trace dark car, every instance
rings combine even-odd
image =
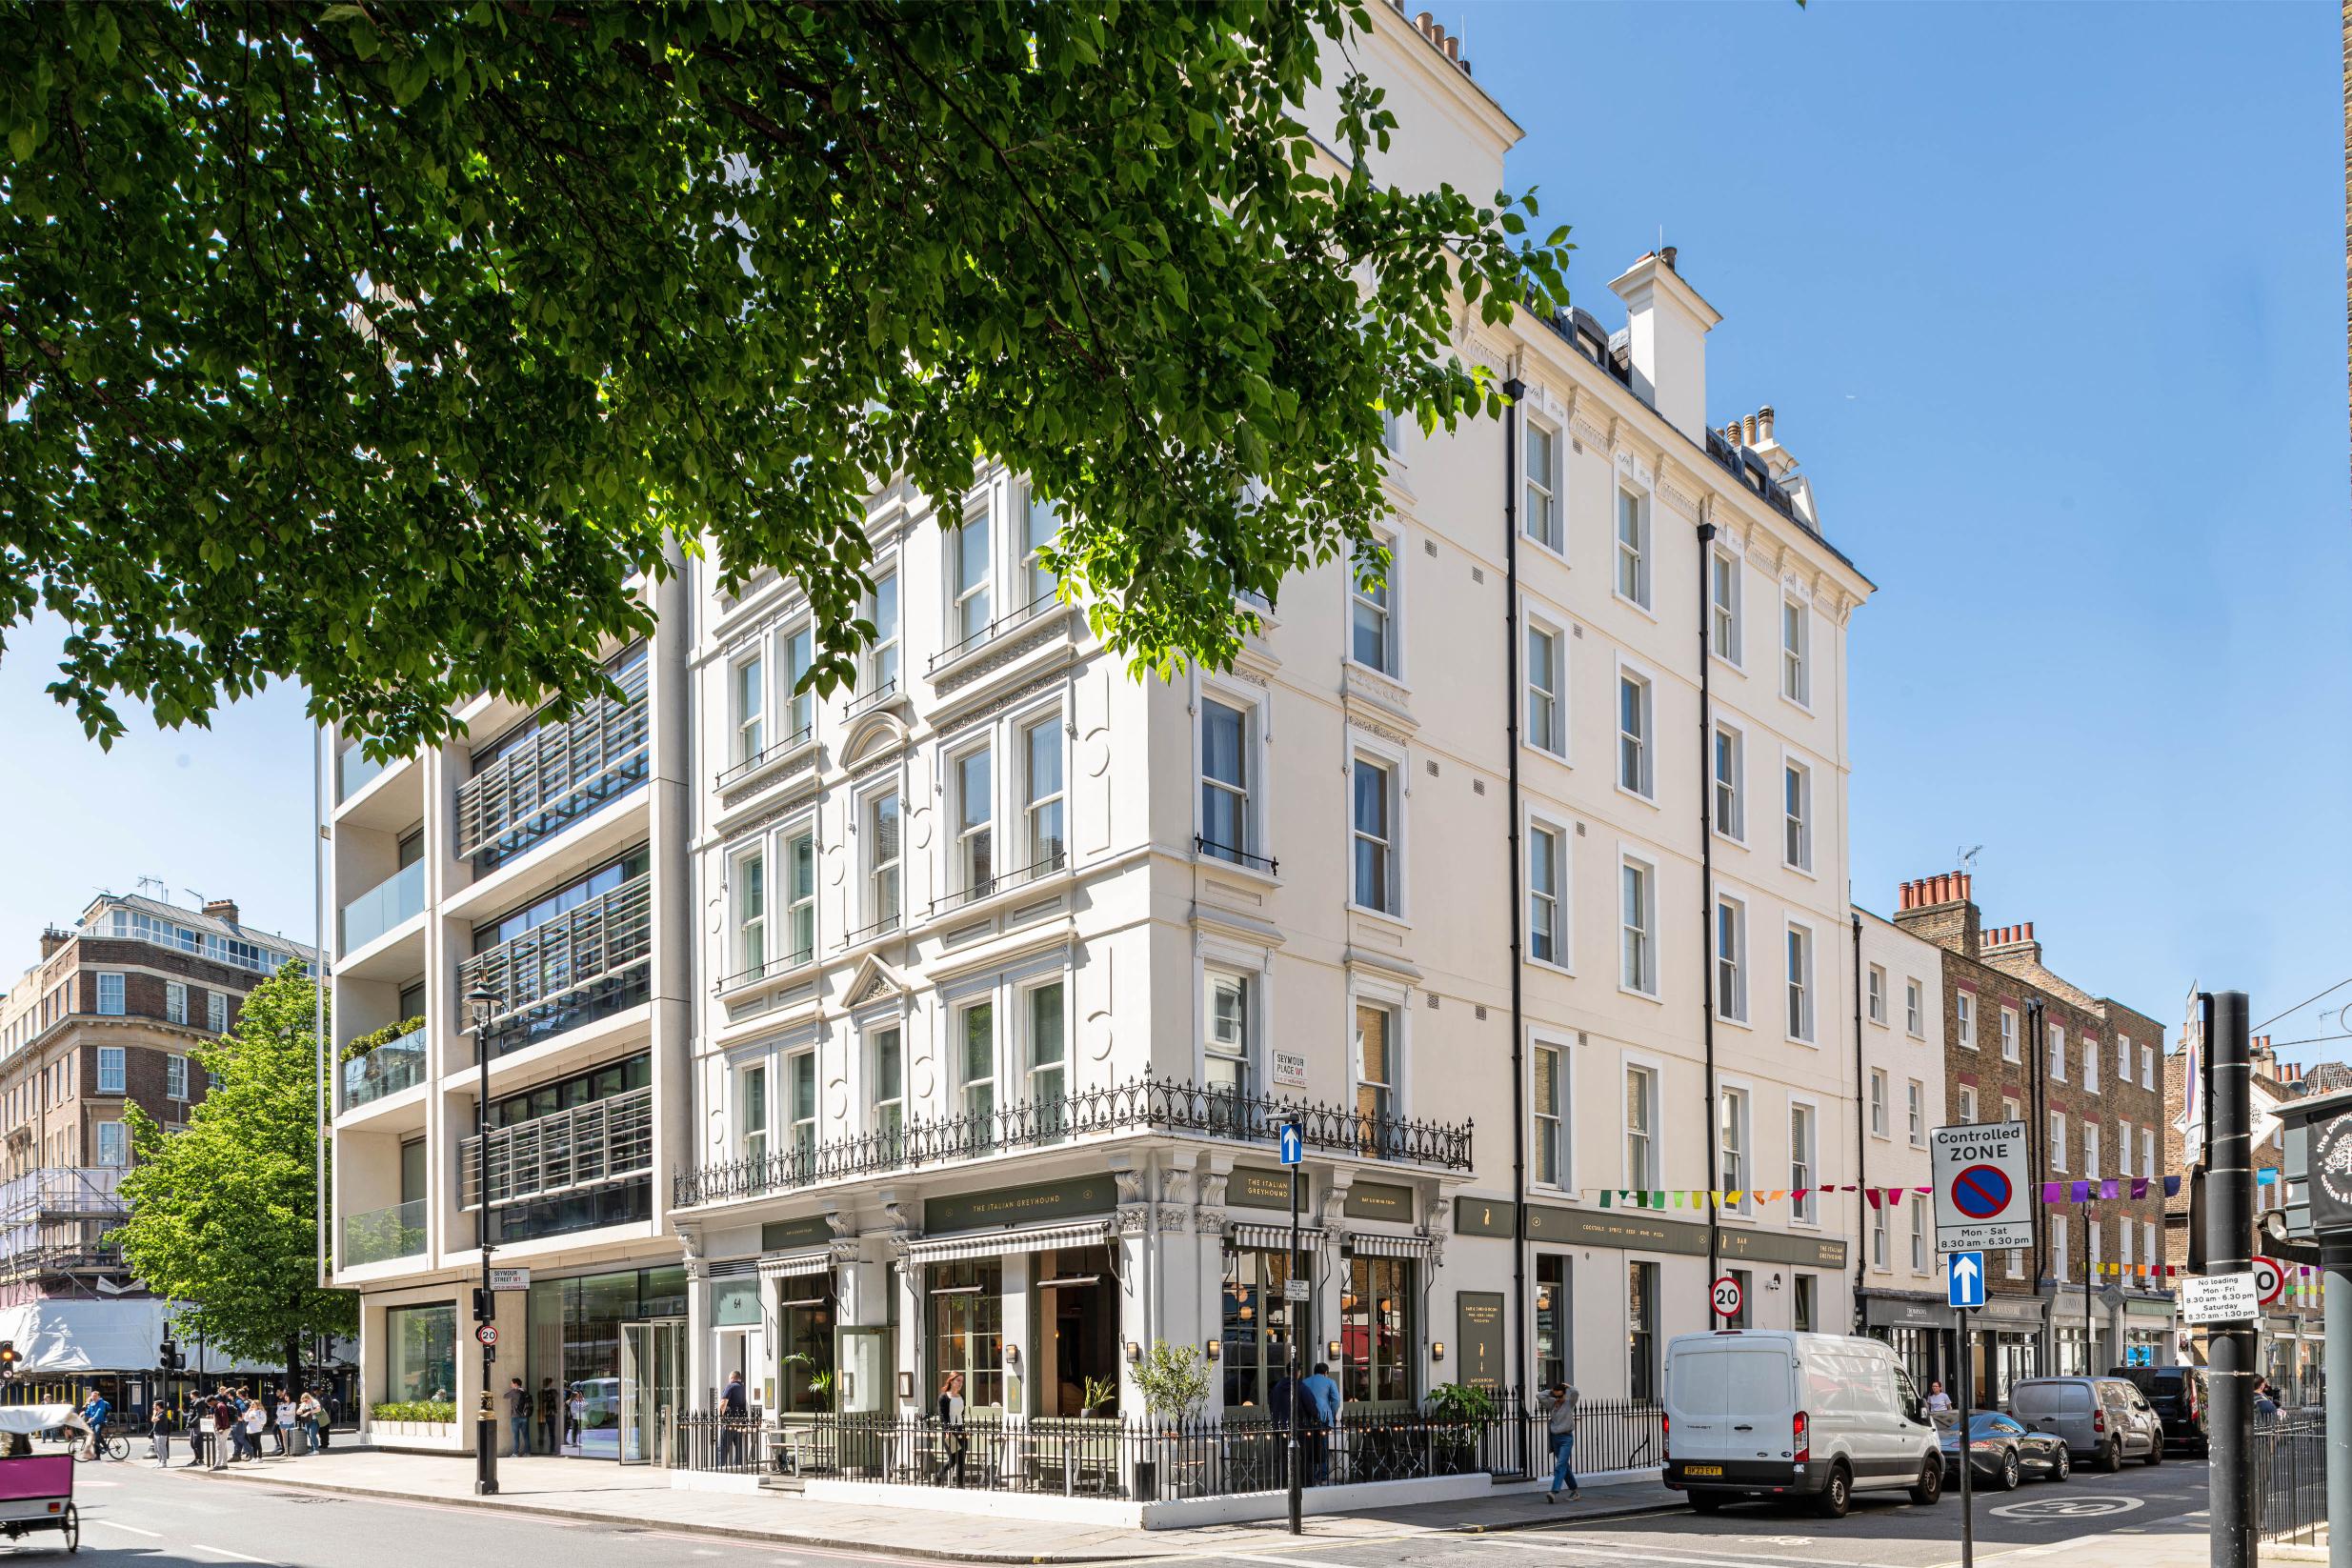
[[[2120,1368],[2110,1375],[2133,1382],[2162,1421],[2166,1447],[2185,1453],[2202,1456],[2209,1452],[2207,1426],[2207,1374],[2205,1368],[2190,1366]]]
[[[1976,1482],[2000,1492],[2015,1489],[2024,1475],[2035,1474],[2053,1481],[2064,1481],[2071,1472],[2071,1458],[2064,1439],[2055,1434],[2034,1431],[2000,1413],[1987,1412],[1971,1415],[1969,1451]],[[1954,1484],[1958,1481],[1959,1437],[1957,1413],[1939,1413],[1935,1417],[1948,1475]]]

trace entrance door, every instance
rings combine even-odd
[[[623,1463],[667,1463],[665,1416],[672,1420],[684,1413],[684,1357],[686,1320],[670,1318],[622,1324],[618,1399],[620,1459]]]

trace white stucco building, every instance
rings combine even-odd
[[[1859,1254],[1863,1326],[1895,1345],[1922,1392],[1932,1379],[1951,1382],[1950,1312],[1934,1230],[1932,1201],[1920,1191],[1931,1184],[1929,1137],[1935,1127],[1978,1119],[1972,1102],[1948,1115],[1940,949],[1856,905],[1854,915],[1862,969],[1859,1047],[1863,1093],[1849,1112],[1860,1120],[1862,1155],[1852,1179],[1880,1195],[1834,1195],[1863,1239]],[[1890,1188],[1901,1195],[1892,1202],[1883,1196]]]
[[[1517,1384],[1572,1373],[1588,1398],[1654,1393],[1664,1337],[1707,1324],[1711,1232],[1705,1202],[1628,1209],[1619,1189],[1727,1191],[1712,1252],[1745,1286],[1744,1322],[1845,1331],[1856,1318],[1852,1217],[1828,1203],[1757,1202],[1754,1192],[1855,1179],[1854,958],[1847,900],[1846,622],[1872,586],[1821,534],[1813,493],[1764,412],[1721,432],[1707,425],[1706,340],[1718,315],[1666,254],[1642,256],[1612,282],[1624,331],[1584,314],[1464,332],[1459,352],[1524,389],[1511,419],[1399,437],[1391,472],[1388,586],[1362,593],[1339,564],[1292,578],[1233,671],[1136,683],[1028,563],[1055,522],[1015,474],[989,471],[958,497],[883,492],[870,508],[883,639],[853,694],[794,698],[809,609],[789,580],[692,595],[694,1111],[669,1213],[691,1259],[689,1383],[701,1409],[738,1367],[765,1411],[924,1409],[946,1371],[965,1372],[974,1403],[1018,1417],[1094,1411],[1093,1379],[1136,1413],[1130,1357],[1156,1340],[1215,1350],[1222,1406],[1259,1405],[1294,1335],[1360,1404],[1405,1404],[1445,1380]],[[1357,56],[1405,124],[1381,171],[1401,182],[1493,190],[1518,129],[1436,39],[1382,6]],[[1312,1293],[1290,1305],[1272,1121],[1307,1106]]]

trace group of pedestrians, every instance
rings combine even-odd
[[[533,1432],[534,1417],[539,1442],[536,1452],[549,1455],[558,1454],[564,1446],[575,1442],[587,1403],[578,1389],[560,1390],[553,1377],[544,1377],[535,1394],[527,1389],[522,1377],[512,1377],[504,1395],[510,1436],[509,1457],[524,1457],[533,1452]]]
[[[247,1386],[221,1385],[212,1396],[190,1395],[186,1411],[187,1427],[208,1465],[218,1470],[232,1462],[258,1460],[266,1456],[287,1457],[325,1450],[331,1437],[332,1416],[328,1407],[312,1391],[306,1390],[297,1397],[267,1385],[257,1396]],[[265,1449],[265,1441],[273,1438],[274,1448]]]

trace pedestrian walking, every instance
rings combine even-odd
[[[511,1457],[524,1457],[530,1453],[530,1425],[532,1410],[531,1397],[520,1377],[511,1377],[506,1397],[511,1436]]]
[[[1547,1427],[1553,1460],[1552,1481],[1546,1496],[1547,1504],[1556,1502],[1564,1489],[1571,1503],[1579,1500],[1580,1495],[1573,1466],[1577,1417],[1580,1396],[1574,1386],[1564,1381],[1555,1382],[1551,1390]]]
[[[964,1397],[965,1378],[961,1372],[951,1372],[945,1377],[937,1400],[936,1411],[942,1433],[940,1460],[934,1477],[934,1485],[944,1485],[949,1470],[954,1470],[957,1489],[964,1486],[967,1450],[966,1407]]]
[[[743,1372],[739,1369],[732,1373],[722,1395],[720,1433],[718,1458],[722,1470],[733,1468],[741,1458],[743,1423],[748,1423],[750,1414]]]
[[[1338,1419],[1342,1401],[1339,1387],[1330,1376],[1327,1363],[1317,1362],[1299,1385],[1298,1393],[1310,1401],[1301,1414],[1302,1437],[1305,1444],[1309,1484],[1323,1485],[1328,1481],[1332,1429]]]
[[[553,1455],[559,1451],[558,1429],[559,1394],[554,1379],[551,1377],[544,1378],[536,1397],[536,1409],[541,1439],[548,1454]]]

